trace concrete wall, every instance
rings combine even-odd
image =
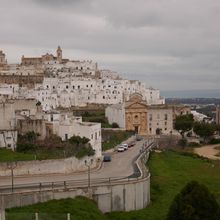
[[[68,173],[80,171],[84,171],[88,169],[85,165],[85,160],[89,157],[85,157],[80,160],[74,157],[70,157],[72,158],[62,159],[50,160],[46,160],[38,161],[40,160],[34,161],[28,161],[22,162],[24,161],[17,162],[17,166],[14,170],[14,175],[32,175],[43,174],[64,173]],[[9,168],[7,163],[0,163],[0,176],[10,176],[11,172]],[[91,168],[97,167],[98,163],[96,159],[96,158],[93,158],[93,163]]]
[[[150,175],[146,178],[122,183],[113,184],[109,184],[102,186],[93,186],[88,191],[88,187],[74,189],[34,192],[17,193],[11,194],[0,195],[0,207],[3,209],[15,207],[20,207],[37,203],[41,202],[45,202],[53,199],[74,198],[77,196],[85,196],[89,198],[92,198],[96,201],[99,208],[103,213],[114,211],[126,211],[137,210],[145,208],[150,202]]]
[[[140,177],[117,182],[109,182],[102,185],[93,185],[88,189],[87,187],[73,188],[67,188],[61,189],[40,191],[9,194],[0,194],[0,220],[4,220],[5,214],[5,208],[20,207],[37,203],[41,202],[45,202],[53,199],[74,198],[79,195],[94,199],[97,203],[100,210],[105,213],[115,211],[126,211],[137,210],[145,208],[150,202],[150,174],[144,163],[148,160],[149,154],[149,150],[155,145],[153,144],[148,148],[147,152],[143,152],[137,159],[136,163],[141,173]]]

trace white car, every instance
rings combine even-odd
[[[128,144],[121,144],[121,146],[125,149],[123,150],[128,150]]]
[[[120,152],[124,152],[125,151],[124,147],[120,145],[120,146],[117,147],[117,151]]]

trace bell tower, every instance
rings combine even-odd
[[[62,50],[60,46],[58,46],[57,51],[57,60],[60,64],[62,61]]]

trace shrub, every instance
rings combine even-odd
[[[180,139],[178,143],[179,145],[179,146],[183,147],[187,146],[187,141],[184,137],[183,139]]]
[[[112,124],[112,128],[119,128],[119,125],[117,123],[113,122]]]
[[[187,146],[190,147],[200,147],[201,145],[199,143],[195,142],[189,142]]]
[[[171,205],[166,219],[169,220],[206,220],[210,219],[215,220],[219,220],[220,218],[220,209],[219,205],[214,197],[209,191],[206,186],[202,185],[195,181],[190,181],[174,199]]]
[[[220,139],[216,139],[214,138],[210,140],[209,143],[210,144],[219,144],[220,143]]]

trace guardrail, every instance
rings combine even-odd
[[[82,179],[80,180],[71,180],[65,181],[47,182],[42,183],[22,184],[17,184],[13,186],[13,191],[11,186],[0,186],[0,194],[16,193],[29,192],[54,191],[52,190],[64,190],[64,191],[87,187],[88,185],[88,179]],[[149,171],[145,165],[147,160],[149,156],[149,152],[155,145],[154,141],[149,141],[147,145],[145,142],[141,150],[135,163],[138,168],[138,172],[134,172],[132,176],[128,177],[123,176],[106,178],[94,178],[96,179],[91,178],[90,181],[90,185],[92,186],[109,185],[113,184],[120,183],[135,181],[145,178],[149,176]]]

